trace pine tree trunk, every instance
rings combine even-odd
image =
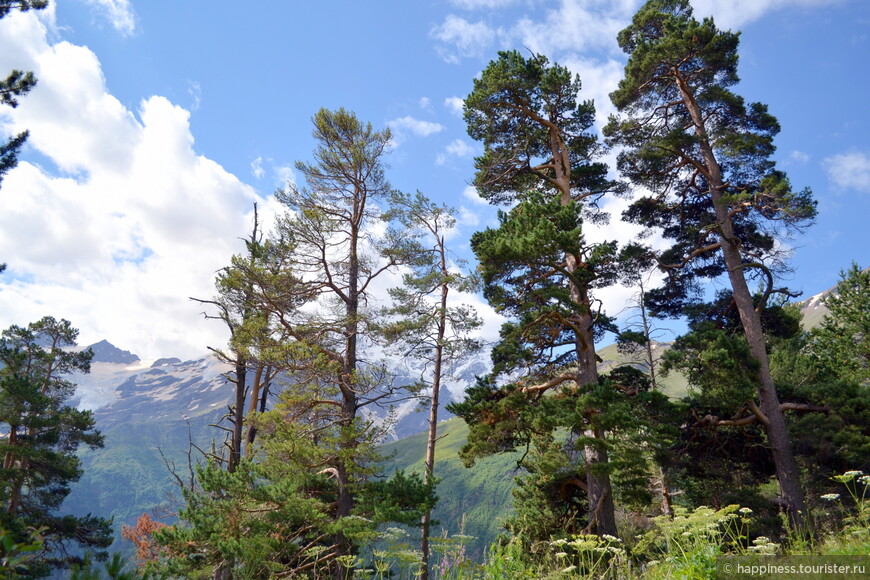
[[[589,521],[588,528],[599,535],[607,534],[616,536],[615,510],[610,476],[607,470],[608,456],[603,431],[594,427],[585,431],[586,436],[601,440],[601,447],[588,445],[584,449],[589,507]],[[595,349],[593,327],[594,323],[588,291],[588,287],[582,287],[576,283],[570,282],[570,297],[577,310],[577,324],[580,330],[577,334],[575,347],[578,361],[577,384],[579,388],[598,384],[597,359]],[[573,200],[570,183],[570,175],[571,169],[567,149],[558,132],[551,130],[551,146],[554,158],[562,161],[556,164],[557,183],[560,191],[560,204],[567,207]],[[577,256],[566,255],[566,263],[568,272],[573,274],[579,267]]]
[[[242,445],[243,425],[245,408],[247,367],[246,361],[242,360],[237,360],[235,367],[235,402],[233,412],[233,428],[230,452],[227,469],[228,472],[233,473],[236,469],[240,462]]]
[[[756,312],[753,300],[744,276],[738,248],[726,239],[723,228],[723,250],[732,286],[734,299],[737,306],[746,339],[752,356],[759,362],[757,390],[762,414],[766,421],[762,420],[768,437],[783,502],[787,509],[792,529],[803,530],[808,523],[803,491],[801,487],[799,471],[793,452],[785,419],[770,371],[766,347],[759,314]]]
[[[440,306],[434,363],[427,444],[424,474],[424,483],[428,485],[433,481],[434,477],[435,450],[437,439],[438,410],[446,329],[447,302],[449,287],[445,281],[441,286]],[[429,544],[431,520],[431,508],[427,508],[422,516],[421,527],[421,566],[419,576],[420,580],[428,580],[429,574],[430,549]],[[443,239],[441,239],[441,272],[445,277],[448,273]]]
[[[712,203],[717,219],[722,252],[734,298],[751,354],[759,363],[757,389],[764,426],[768,437],[781,494],[793,529],[804,530],[808,523],[806,507],[797,464],[794,457],[785,420],[771,375],[760,316],[757,312],[745,278],[739,240],[735,238],[728,206],[722,199],[725,186],[719,165],[709,140],[700,108],[687,84],[676,68],[674,75],[684,103],[693,121],[701,150]]]
[[[599,535],[606,534],[616,536],[617,532],[612,486],[607,466],[609,460],[607,451],[604,431],[594,425],[584,431],[584,436],[600,441],[600,445],[584,445],[584,455],[586,466],[586,478],[589,507],[588,530]],[[592,316],[588,309],[581,317],[582,328],[586,329],[578,342],[578,386],[597,385],[598,381],[597,366],[597,359],[594,347],[594,338],[592,330]]]

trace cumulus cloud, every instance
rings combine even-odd
[[[86,2],[102,15],[119,32],[124,35],[131,35],[136,31],[137,21],[133,8],[129,0],[86,0]]]
[[[870,157],[867,153],[855,151],[836,155],[826,158],[822,162],[830,180],[840,188],[853,190],[865,193],[870,193]]]
[[[804,152],[798,150],[794,150],[789,154],[790,159],[799,163],[807,163],[810,159],[810,155]]]
[[[451,63],[458,63],[461,58],[476,57],[484,55],[494,43],[498,37],[499,31],[491,27],[483,21],[473,22],[452,14],[447,16],[442,24],[433,28],[430,32],[430,36],[438,42],[436,49],[445,61]]]
[[[394,147],[398,146],[410,136],[425,137],[442,131],[446,128],[439,123],[422,120],[417,119],[411,116],[400,117],[387,122],[388,127],[391,129]]]
[[[595,107],[596,121],[599,126],[606,124],[608,116],[616,113],[609,96],[618,86],[619,81],[623,77],[624,65],[617,60],[609,59],[604,61],[584,58],[569,58],[560,63],[579,76],[581,80],[581,90],[579,96],[581,100],[593,100]]]
[[[517,39],[518,43],[532,51],[549,55],[567,51],[585,51],[599,49],[615,52],[619,51],[615,40],[618,32],[628,24],[636,8],[634,0],[561,0],[556,8],[544,11],[543,19],[535,20],[528,17],[521,18],[511,29],[511,36]]]
[[[474,186],[469,185],[464,189],[462,193],[463,197],[467,199],[477,205],[488,205],[488,202],[483,198],[479,194],[477,190]]]
[[[35,72],[40,82],[17,109],[8,111],[0,123],[0,135],[27,128],[32,132],[28,147],[49,163],[23,162],[6,176],[0,195],[0,255],[10,268],[0,279],[0,325],[25,324],[48,314],[66,318],[81,329],[83,345],[105,338],[121,347],[134,349],[144,358],[163,356],[202,356],[206,346],[220,346],[225,340],[223,328],[202,319],[201,308],[189,301],[190,296],[209,298],[214,294],[214,275],[241,246],[238,238],[248,231],[255,192],[213,161],[195,153],[188,111],[157,95],[142,101],[136,111],[129,111],[107,91],[99,60],[89,49],[64,42],[49,44],[45,28],[35,14],[14,14],[0,21],[0,71],[14,66]]]
[[[464,99],[454,96],[445,98],[444,105],[451,113],[458,117],[462,117],[464,104]]]
[[[448,157],[469,158],[473,157],[475,150],[473,146],[463,139],[456,139],[448,144],[445,149],[445,152],[438,155],[436,161],[437,164],[442,165],[446,162]]]

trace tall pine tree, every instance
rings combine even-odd
[[[810,191],[794,191],[785,175],[776,169],[771,157],[774,151],[773,139],[780,125],[762,103],[747,103],[730,89],[738,82],[737,70],[739,34],[718,30],[712,19],[694,20],[688,0],[649,0],[636,14],[631,25],[618,34],[619,45],[629,56],[624,78],[610,97],[620,113],[604,130],[611,144],[624,147],[618,159],[619,170],[635,184],[647,188],[652,193],[635,201],[625,215],[629,220],[659,230],[674,244],[658,258],[670,274],[666,286],[650,296],[660,309],[676,313],[686,304],[697,278],[727,275],[751,355],[757,362],[756,381],[759,418],[764,425],[771,448],[782,497],[792,524],[801,528],[806,522],[806,506],[783,414],[770,371],[759,313],[773,288],[775,237],[778,227],[798,227],[808,224],[816,214]],[[754,301],[746,279],[756,273],[769,283],[759,302]]]
[[[495,375],[522,377],[508,387],[537,400],[551,391],[582,398],[583,389],[596,389],[599,384],[595,348],[596,333],[606,326],[593,295],[595,287],[613,283],[615,244],[587,245],[582,234],[582,218],[600,219],[596,201],[619,187],[606,178],[607,166],[594,160],[600,149],[596,136],[589,131],[594,119],[594,104],[578,101],[581,80],[566,69],[537,54],[527,59],[514,51],[504,52],[486,67],[464,104],[469,136],[484,143],[485,153],[476,159],[475,185],[482,197],[493,203],[521,202],[515,209],[501,215],[501,227],[476,234],[471,242],[482,268],[485,296],[497,310],[510,317],[494,350]],[[581,410],[570,427],[573,434],[569,445],[573,463],[578,461],[578,450],[582,448],[585,462],[582,476],[588,499],[588,528],[602,534],[616,534],[616,526],[604,426],[595,419],[601,414],[593,407]],[[482,409],[465,408],[465,418],[480,422]],[[478,423],[471,433],[485,438],[486,424]],[[516,439],[506,435],[512,444],[523,443],[519,430]],[[479,442],[472,441],[466,453],[473,453]],[[485,406],[488,395],[484,394],[477,404]]]
[[[473,308],[465,305],[451,305],[449,300],[452,292],[472,290],[476,279],[461,272],[462,261],[455,262],[446,243],[446,235],[455,225],[454,210],[434,203],[419,192],[414,197],[395,191],[392,197],[395,213],[414,256],[408,264],[411,270],[403,276],[403,285],[389,290],[394,303],[386,312],[391,321],[383,328],[386,337],[394,341],[405,357],[424,363],[419,386],[428,392],[429,417],[423,479],[425,484],[435,486],[435,450],[438,437],[438,416],[442,381],[449,379],[449,367],[480,348],[480,343],[469,336],[481,323]],[[431,507],[426,505],[421,523],[421,566],[419,576],[422,580],[429,579]]]

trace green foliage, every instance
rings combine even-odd
[[[335,539],[339,533],[358,547],[368,545],[376,539],[378,526],[391,521],[411,525],[419,522],[422,510],[436,502],[431,487],[423,484],[419,476],[398,472],[391,478],[354,483],[356,503],[353,514],[340,516],[334,512],[339,483],[334,476],[334,470],[320,468],[328,451],[323,440],[316,445],[305,437],[303,426],[282,422],[274,425],[263,423],[262,452],[255,461],[243,460],[233,473],[212,464],[200,465],[197,469],[198,489],[184,489],[185,506],[179,513],[181,523],[154,532],[154,537],[163,550],[161,563],[151,566],[152,570],[189,577],[221,567],[231,569],[234,577],[256,579],[280,574],[325,572],[340,554]],[[268,413],[263,416],[265,421],[276,414]]]
[[[814,363],[821,366],[836,377],[860,384],[866,387],[870,386],[870,270],[863,270],[854,262],[848,270],[841,272],[841,279],[832,293],[824,298],[824,304],[831,313],[823,319],[820,326],[811,330],[807,350]]]
[[[823,553],[843,555],[866,555],[870,542],[870,493],[870,477],[859,470],[851,470],[830,478],[837,483],[840,490],[845,490],[845,495],[834,493],[824,495],[820,498],[829,505],[836,505],[837,516],[843,523],[842,532],[827,537],[822,545]]]
[[[662,516],[654,518],[655,527],[647,533],[635,549],[636,553],[642,553],[646,558],[651,558],[649,578],[711,578],[716,570],[716,556],[728,553],[742,553],[747,542],[750,510],[736,505],[730,505],[719,510],[703,506],[691,511],[677,507],[673,518]],[[762,543],[766,548],[769,543]]]
[[[649,292],[652,311],[677,316],[698,288],[694,279],[720,276],[726,271],[717,250],[739,239],[739,252],[749,274],[766,270],[759,263],[775,249],[773,241],[779,227],[800,228],[810,224],[816,213],[810,190],[793,191],[785,174],[775,169],[773,139],[780,129],[776,120],[761,103],[748,104],[729,89],[739,81],[737,71],[739,34],[717,29],[712,19],[695,20],[688,0],[648,0],[635,15],[631,25],[619,33],[618,43],[629,56],[624,79],[610,96],[621,115],[611,118],[604,131],[610,144],[624,147],[617,160],[622,175],[653,192],[634,201],[623,217],[646,227],[658,229],[673,245],[659,256],[662,264],[672,266],[666,286]]]
[[[4,577],[27,576],[29,571],[29,562],[38,557],[44,546],[44,540],[39,530],[28,529],[25,534],[12,534],[0,525],[0,576]]]
[[[87,553],[81,563],[74,564],[70,569],[70,580],[102,580],[105,578],[109,580],[157,580],[157,578],[165,578],[165,576],[157,576],[139,570],[133,571],[128,570],[128,564],[119,553],[114,553],[108,561],[103,562],[103,570],[105,574],[95,567],[93,562],[91,553]]]
[[[542,181],[551,186],[566,172],[570,175],[568,187],[579,195],[599,195],[614,186],[606,178],[606,165],[589,162],[598,150],[596,135],[589,130],[594,122],[594,107],[591,101],[578,102],[581,81],[565,67],[556,64],[550,65],[546,57],[538,54],[526,59],[517,51],[501,52],[474,82],[474,89],[465,101],[465,117],[470,137],[484,143],[486,153],[475,160],[476,173],[474,183],[482,196],[493,203],[508,202],[515,194],[537,189]],[[550,136],[557,133],[564,142],[563,158],[557,159],[552,150]]]
[[[45,575],[50,568],[62,566],[73,560],[65,551],[73,542],[84,548],[106,548],[111,542],[110,521],[89,515],[81,517],[56,515],[58,508],[69,493],[69,485],[81,476],[80,462],[76,454],[82,445],[93,449],[103,446],[103,437],[94,429],[94,420],[90,411],[80,411],[64,403],[74,394],[75,385],[69,378],[79,372],[88,372],[92,353],[73,351],[78,333],[68,321],[46,317],[25,327],[13,326],[3,331],[0,344],[0,424],[7,435],[0,440],[0,456],[4,457],[0,475],[0,500],[5,508],[0,513],[0,525],[15,542],[26,541],[29,529],[41,529],[45,550],[32,566],[34,576]]]
[[[199,572],[204,573],[228,562],[236,578],[264,578],[278,572],[297,569],[308,564],[314,568],[325,547],[320,540],[322,535],[334,533],[335,529],[326,512],[324,501],[309,494],[315,490],[334,491],[326,476],[308,471],[290,470],[277,475],[267,473],[263,466],[243,460],[236,471],[231,473],[213,465],[204,465],[196,468],[200,490],[184,490],[185,507],[179,513],[180,523],[154,532],[154,538],[165,550],[165,559],[154,569],[188,578]]]

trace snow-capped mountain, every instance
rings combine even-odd
[[[187,361],[171,358],[146,361],[105,341],[89,346],[94,352],[90,374],[70,377],[78,384],[75,405],[94,412],[97,428],[104,434],[105,448],[81,452],[83,474],[64,505],[64,510],[81,515],[89,513],[115,516],[117,523],[133,523],[138,515],[162,505],[172,507],[172,495],[179,495],[168,470],[172,469],[184,480],[189,474],[188,453],[193,445],[206,450],[214,443],[219,449],[226,433],[214,427],[226,413],[234,395],[233,387],[222,375],[231,369],[210,355]],[[390,406],[367,409],[367,418],[382,423],[391,419],[390,440],[425,431],[429,413],[418,412],[420,399],[405,399]],[[488,354],[478,353],[447,369],[443,383],[441,420],[450,416],[442,408],[450,402],[462,399],[467,386],[474,384],[475,377],[488,371]],[[390,364],[395,386],[408,385],[426,377],[426,370],[419,361],[397,360]]]

